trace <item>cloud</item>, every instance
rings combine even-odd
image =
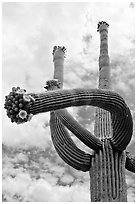
[[[130,177],[132,176],[126,176],[126,180],[128,188],[127,186],[127,196],[128,202],[135,202],[134,193],[135,195],[135,180],[134,176]]]
[[[73,187],[51,187],[51,185],[45,181],[44,180],[42,181],[36,182],[29,190],[28,195],[29,201],[42,202],[42,201],[47,202],[56,202],[56,201],[60,202],[64,202],[64,200],[67,202],[74,202],[89,201],[89,193],[84,191],[84,186],[77,186],[77,185]]]
[[[76,185],[72,187],[53,186],[45,180],[41,179],[37,181],[32,181],[31,179],[31,186],[30,183],[30,177],[27,175],[23,174],[21,175],[17,175],[19,176],[14,179],[5,179],[7,180],[3,182],[3,193],[6,189],[7,195],[8,193],[10,197],[10,201],[15,201],[13,200],[15,199],[15,195],[19,197],[19,196],[24,198],[23,201],[28,202],[65,202],[63,201],[70,202],[89,202],[89,195],[88,188],[85,189],[86,186],[83,185],[83,186]],[[14,199],[12,200],[11,197],[13,197]]]
[[[39,149],[35,154],[34,150],[29,152],[27,149],[25,153],[20,153],[17,147],[14,147],[11,152],[9,148],[4,151],[3,170],[3,191],[4,199],[12,202],[17,201],[32,202],[40,202],[45,201],[43,202],[68,201],[68,202],[75,201],[89,201],[89,175],[82,172],[78,172],[74,169],[70,170],[67,166],[60,166],[57,161],[53,163],[49,157],[44,158],[43,156],[47,154]],[[7,150],[10,154],[7,158]]]
[[[11,120],[5,116],[4,120],[7,122],[3,124],[3,140],[2,138],[3,143],[8,145],[11,146],[17,146],[19,145],[23,147],[26,146],[26,147],[33,146],[37,146],[42,148],[46,148],[49,144],[50,138],[50,130],[48,125],[45,129],[45,124],[48,124],[49,118],[49,114],[41,115],[39,115],[33,118],[32,119],[30,122],[22,125],[13,124],[9,121]]]
[[[5,191],[8,195],[9,194],[10,199],[13,199],[12,198],[13,196],[18,195],[22,196],[22,197],[26,196],[26,191],[28,188],[28,186],[31,181],[31,179],[29,175],[27,174],[21,173],[17,175],[18,176],[13,179],[9,177],[5,179],[2,186],[3,190],[3,194]],[[9,200],[11,201],[13,200],[11,200]]]

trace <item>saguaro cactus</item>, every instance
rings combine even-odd
[[[34,115],[44,112],[50,111],[50,123],[51,137],[54,147],[61,158],[69,165],[78,170],[84,171],[89,171],[90,179],[90,192],[91,202],[98,201],[96,202],[108,201],[112,202],[127,201],[127,193],[125,177],[125,168],[132,172],[135,172],[135,159],[125,150],[130,141],[132,136],[133,123],[130,111],[125,101],[118,93],[111,91],[110,70],[108,51],[108,23],[101,21],[98,25],[98,30],[100,33],[100,37],[101,41],[100,46],[99,69],[99,89],[75,89],[67,90],[63,89],[63,73],[64,67],[65,47],[55,46],[53,50],[54,74],[54,79],[47,81],[45,88],[48,90],[44,93],[33,93],[27,94],[25,90],[23,89],[13,87],[11,92],[6,98],[5,103],[5,107],[7,110],[7,114],[12,122],[21,123],[27,122]],[[91,133],[77,122],[69,113],[65,108],[73,106],[82,106],[85,105],[89,105],[97,107],[96,112],[94,134]],[[92,155],[83,151],[77,147],[71,138],[67,129],[68,129],[82,142],[94,151]]]

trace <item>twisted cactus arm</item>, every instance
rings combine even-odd
[[[29,116],[31,114],[35,115],[44,112],[61,109],[73,106],[78,106],[87,105],[96,106],[100,108],[104,109],[110,112],[111,114],[112,120],[112,124],[114,127],[115,132],[114,136],[114,139],[112,135],[112,146],[114,143],[114,147],[118,150],[124,150],[130,141],[132,136],[133,123],[130,111],[123,98],[118,94],[112,91],[103,89],[73,89],[69,90],[59,90],[51,91],[46,93],[36,94],[31,93],[29,96],[34,99],[35,103],[31,105],[28,101],[24,108],[27,112]],[[125,133],[127,134],[117,134],[117,132],[119,132],[118,126],[118,122],[115,122],[118,121],[121,123],[120,131]],[[16,111],[15,113],[15,118],[16,116]],[[116,141],[116,143],[113,142]],[[123,141],[123,143],[120,142]]]
[[[64,109],[59,109],[61,110],[56,110],[55,113],[61,121],[75,136],[82,141],[85,145],[94,150],[98,150],[102,148],[102,142],[96,137],[92,134],[86,129],[82,126],[70,115],[68,111]]]
[[[128,114],[126,118],[127,119],[118,117],[116,115],[112,114],[112,121],[113,133],[113,137],[111,139],[112,146],[116,149],[121,150],[125,149],[127,145],[130,141],[132,135],[133,125],[132,117],[130,111],[128,111]]]
[[[66,109],[56,110],[55,113],[56,115],[65,126],[77,137],[85,144],[89,147],[95,150],[100,149],[102,145],[102,142],[88,131],[77,122],[69,113]],[[54,80],[51,80],[47,81],[47,85],[46,88],[47,90],[51,89],[55,90],[63,87],[63,79],[64,61],[64,55],[66,50],[65,47],[55,46],[54,45],[53,52],[54,71]],[[57,78],[58,80],[58,81],[56,80]]]
[[[72,106],[90,105],[99,107],[104,109],[108,111],[110,111],[112,119],[112,125],[114,126],[114,139],[112,136],[112,144],[116,149],[121,150],[125,149],[129,142],[130,142],[132,135],[133,123],[130,111],[122,97],[120,96],[116,93],[108,90],[88,89],[74,89],[70,90],[56,90],[58,91],[38,95],[34,94],[32,96],[36,99],[36,103],[30,108],[30,112],[34,114],[47,111],[60,109]],[[113,125],[118,123],[119,122],[121,124],[120,129],[121,130],[119,133],[119,129],[116,128],[118,127]],[[127,134],[121,135],[120,132],[123,132]],[[113,144],[113,141],[117,142]],[[128,124],[127,126],[124,124]],[[123,143],[120,142],[123,141]],[[116,133],[118,132],[119,134]]]
[[[61,109],[74,106],[84,106],[82,105],[96,106],[100,108],[104,109],[118,116],[122,119],[124,119],[131,116],[130,111],[125,102],[123,98],[118,94],[114,92],[109,90],[93,89],[71,89],[67,90],[63,89],[65,90],[56,90],[51,92],[36,94],[30,93],[30,94],[35,100],[35,104],[29,108],[30,112],[35,115],[36,114],[49,111]]]
[[[68,164],[72,167],[78,170],[84,171],[84,172],[89,170],[90,166],[91,160],[92,155],[86,153],[78,148],[70,137],[67,131],[64,126],[65,125],[62,125],[60,121],[57,117],[54,112],[51,112],[50,115],[50,125],[52,140],[56,150],[61,158]]]
[[[135,157],[131,155],[127,150],[126,153],[126,160],[125,167],[127,170],[132,172],[135,173]]]
[[[55,111],[51,111],[50,114],[50,124],[51,136],[53,144],[59,156],[69,165],[74,168],[78,170],[84,171],[84,172],[89,170],[90,166],[90,162],[91,156],[78,148],[77,147],[71,138],[68,132],[65,127],[55,113]],[[64,56],[65,52],[64,47],[55,46],[53,51],[54,71],[54,80],[50,80],[46,82],[46,87],[45,87],[48,91],[52,91],[57,89],[62,88],[63,84],[63,72],[64,60]],[[58,82],[57,78],[58,80],[59,78],[60,82]]]
[[[96,106],[103,109],[107,110],[111,113],[113,132],[111,140],[112,144],[114,148],[121,151],[124,150],[130,141],[132,136],[133,123],[130,111],[122,97],[116,93],[112,91],[103,89],[82,89],[62,90],[58,90],[41,94],[26,94],[24,90],[20,90],[20,87],[15,88],[12,91],[9,96],[6,96],[6,100],[5,107],[7,110],[7,114],[11,119],[12,122],[20,123],[25,122],[29,119],[32,114],[34,115],[40,113],[55,110],[62,109],[68,107],[74,106],[89,105]],[[54,61],[57,65],[57,67],[64,66],[59,63],[57,56]],[[60,77],[61,83],[61,87],[64,79]],[[56,72],[54,76],[57,77],[59,72]],[[84,138],[78,137],[86,142]],[[67,117],[71,117],[68,114]],[[67,121],[66,125],[69,123]],[[60,58],[62,59],[62,55]],[[99,141],[97,141],[97,139],[95,143]],[[56,62],[57,59],[57,64]]]
[[[111,140],[113,145],[115,149],[121,150],[125,149],[129,142],[130,142],[132,135],[133,124],[131,115],[130,111],[122,97],[117,94],[117,93],[107,90],[89,89],[90,90],[80,89],[74,89],[70,90],[58,90],[54,92],[45,94],[37,95],[33,95],[33,97],[37,99],[35,105],[29,110],[34,114],[36,114],[40,112],[48,111],[53,109],[55,110],[73,106],[90,105],[99,107],[104,109],[108,111],[110,111],[112,119],[112,123],[114,134],[114,135]],[[50,99],[51,96],[51,101]]]

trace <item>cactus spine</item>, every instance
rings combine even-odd
[[[51,137],[54,147],[61,158],[70,166],[78,170],[84,171],[89,171],[90,179],[90,192],[91,202],[97,202],[108,201],[112,202],[127,201],[127,194],[125,178],[125,168],[132,172],[135,172],[135,159],[129,153],[124,151],[131,140],[133,128],[133,123],[131,114],[129,109],[123,98],[118,94],[110,90],[110,67],[109,62],[107,37],[108,31],[108,24],[104,22],[100,22],[98,25],[98,30],[100,33],[101,44],[100,45],[99,70],[99,89],[79,89],[63,90],[63,75],[64,65],[65,47],[55,46],[53,50],[54,74],[54,79],[46,82],[46,86],[47,92],[35,94],[34,92],[27,95],[23,89],[17,88],[14,87],[8,96],[6,96],[5,107],[7,110],[7,115],[12,120],[10,121],[20,123],[29,121],[30,116],[45,112],[50,111],[50,123]],[[97,107],[95,121],[94,135],[79,124],[68,112],[65,108],[73,106],[82,106],[84,105],[89,105]],[[91,155],[83,151],[77,147],[71,138],[67,129],[67,128],[78,138],[89,147],[94,150],[94,154]],[[13,104],[16,99],[22,100],[21,106]]]

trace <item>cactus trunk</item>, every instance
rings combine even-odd
[[[96,111],[94,134],[103,141],[103,146],[102,150],[97,151],[94,152],[95,156],[92,162],[90,172],[90,176],[91,202],[127,202],[127,193],[125,177],[125,153],[120,151],[113,150],[112,146],[108,138],[113,138],[112,120],[109,112],[103,109],[97,108]],[[101,22],[98,26],[98,30],[100,33],[100,46],[99,69],[99,89],[110,89],[110,68],[108,52],[108,26],[105,22]]]

